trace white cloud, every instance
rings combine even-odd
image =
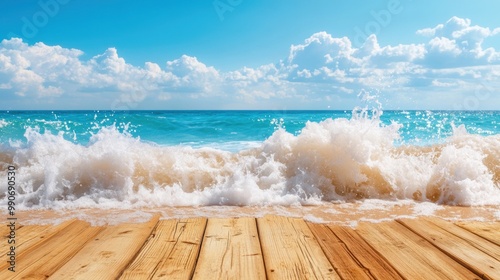
[[[444,24],[440,24],[432,28],[427,28],[416,31],[418,35],[433,37],[426,46],[429,53],[424,61],[425,64],[437,68],[470,66],[500,63],[500,53],[493,48],[483,49],[482,45],[485,39],[500,33],[500,28],[491,29],[487,27],[483,27],[476,25],[472,25],[470,19],[465,19],[453,17]]]
[[[275,65],[273,64],[269,64],[254,68],[243,67],[245,68],[235,71],[231,71],[223,75],[224,83],[224,92],[225,92],[231,95],[238,94],[237,99],[242,99],[247,102],[254,103],[259,99],[268,99],[276,97],[283,98],[293,96],[294,89],[290,88],[290,84],[286,79],[287,73],[282,70],[286,67],[282,64]]]
[[[500,33],[500,28],[496,28],[492,30],[487,27],[481,27],[477,25],[471,26],[471,19],[463,19],[455,16],[450,19],[444,24],[440,24],[432,28],[428,28],[422,29],[417,31],[417,34],[425,36],[442,37],[457,39],[455,40],[462,42],[467,42],[469,47],[475,47],[479,44],[482,43],[485,38],[496,35],[496,34]]]
[[[166,70],[173,74],[175,78],[175,82],[170,90],[177,90],[181,92],[186,91],[197,93],[201,93],[202,95],[214,93],[214,91],[218,86],[220,82],[219,72],[213,67],[209,67],[198,61],[196,57],[192,57],[184,55],[180,58],[172,61],[168,61],[166,65]]]
[[[304,44],[294,45],[291,46],[288,61],[289,65],[297,65],[302,68],[320,68],[323,64],[340,63],[345,67],[358,63],[353,59],[352,55],[354,51],[351,42],[347,37],[339,38],[334,38],[329,34],[323,31],[314,34],[305,40]]]
[[[77,55],[78,57],[79,53],[73,50],[58,48],[49,54],[46,52],[47,46],[42,43],[36,44],[30,47],[19,39],[3,40],[0,46],[0,83],[3,89],[7,89],[20,96],[24,96],[30,92],[40,97],[53,96],[57,96],[63,93],[63,89],[54,86],[55,74],[47,75],[42,75],[41,71],[52,71],[56,72],[62,69],[56,69],[58,64],[67,63],[67,61],[59,61]],[[40,64],[40,58],[44,58],[46,63]]]
[[[463,52],[458,48],[458,47],[455,40],[453,40],[443,37],[435,37],[429,42],[429,46],[431,51],[435,51],[441,53],[450,53],[453,55],[457,56]]]
[[[220,107],[224,104],[246,104],[253,108],[275,104],[290,104],[299,108],[310,106],[322,108],[325,102],[337,102],[330,105],[344,108],[356,100],[356,93],[363,89],[380,91],[391,96],[399,96],[395,100],[413,100],[415,106],[424,106],[432,99],[419,96],[434,94],[435,105],[444,104],[437,95],[448,98],[451,94],[440,94],[443,89],[452,90],[459,96],[465,96],[477,88],[478,81],[488,83],[490,88],[500,88],[500,53],[493,48],[483,48],[483,43],[487,38],[500,34],[500,28],[492,29],[475,25],[468,19],[453,17],[445,23],[419,30],[417,34],[429,37],[427,44],[380,45],[375,35],[370,35],[360,48],[355,48],[348,37],[336,38],[326,32],[314,33],[301,44],[291,45],[287,59],[275,64],[269,64],[254,68],[244,67],[235,71],[221,72],[191,56],[184,55],[163,65],[147,61],[143,67],[131,65],[112,47],[88,60],[82,60],[83,51],[40,43],[29,45],[18,39],[3,40],[0,44],[0,94],[14,94],[19,99],[53,102],[64,96],[81,96],[90,100],[94,99],[104,103],[101,108],[115,107],[135,108],[144,101],[148,105],[166,104],[188,104],[197,99],[202,106]],[[413,106],[409,103],[401,106]]]
[[[158,97],[158,99],[163,101],[168,100],[169,100],[173,97],[169,94],[165,93],[161,93]]]
[[[3,40],[0,46],[0,83],[3,89],[8,89],[21,96],[36,97],[57,96],[65,93],[76,92],[116,93],[116,99],[127,100],[124,96],[131,93],[142,92],[142,101],[146,94],[157,95],[162,100],[166,100],[166,93],[190,89],[194,91],[206,91],[219,73],[212,67],[207,67],[192,57],[184,56],[180,59],[166,64],[175,66],[175,73],[161,69],[159,65],[155,63],[147,62],[143,68],[126,63],[125,59],[119,56],[116,48],[109,48],[102,54],[95,56],[88,61],[82,61],[79,57],[84,53],[79,50],[63,48],[59,46],[50,46],[40,43],[30,46],[18,39]],[[187,75],[175,76],[183,70],[187,71]]]

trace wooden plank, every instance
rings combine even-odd
[[[76,222],[76,219],[72,219],[64,222],[60,224],[54,226],[44,225],[31,225],[22,227],[16,231],[16,249],[19,253],[27,251],[29,247],[36,246],[43,242],[72,223]],[[7,244],[7,238],[5,241],[0,244],[0,252],[6,252],[12,244]],[[2,269],[1,265],[0,269]]]
[[[427,279],[475,279],[477,276],[456,262],[424,239],[397,222],[396,221],[378,224],[361,223],[356,230],[366,241],[396,269],[401,276],[407,279],[422,279],[423,275]]]
[[[352,228],[329,225],[330,228],[340,240],[342,240],[356,258],[370,273],[375,279],[403,279],[394,268],[381,256],[354,230]]]
[[[330,229],[327,225],[310,223],[308,221],[308,225],[328,259],[341,278],[345,280],[350,279],[372,279],[370,276],[370,272],[361,264],[347,247]]]
[[[477,235],[482,237],[499,246],[500,246],[500,223],[498,222],[493,223],[479,222],[457,222],[456,224],[461,227]]]
[[[5,269],[0,271],[0,279],[45,279],[62,266],[83,247],[88,240],[94,237],[101,229],[96,227],[92,227],[87,223],[80,221],[72,223],[52,236],[42,243],[37,246],[31,247],[26,251],[19,254],[16,265],[16,272],[14,273]]]
[[[20,248],[23,244],[39,235],[43,232],[49,228],[53,228],[48,225],[29,225],[15,231],[15,244],[13,244],[16,248]],[[5,252],[13,245],[8,243],[9,233],[4,236],[2,234],[2,239],[0,245],[0,252]]]
[[[353,229],[345,227],[330,225],[308,223],[308,224],[329,260],[342,279],[402,279],[395,269],[388,263],[356,233]]]
[[[201,249],[193,279],[266,279],[264,264],[257,231],[256,220],[253,218],[213,218],[208,220]]]
[[[398,221],[428,241],[455,260],[475,273],[480,276],[492,279],[500,279],[500,259],[498,246],[450,223],[435,221],[436,223],[429,221],[431,220],[422,219],[418,221],[405,219]],[[441,227],[435,224],[437,223],[441,224]],[[488,254],[484,252],[488,250]],[[446,227],[447,229],[441,228]]]
[[[8,227],[10,221],[7,220],[5,225],[2,225],[0,228],[0,236],[2,240],[7,240],[11,230],[10,231],[9,225]],[[16,231],[23,227],[20,226],[16,220]]]
[[[428,221],[436,225],[447,232],[452,234],[476,248],[494,258],[498,261],[500,261],[500,247],[493,243],[467,230],[438,218],[426,217],[428,218],[423,218],[424,221]]]
[[[277,216],[266,216],[257,220],[258,230],[266,268],[267,277],[270,279],[340,279],[340,278],[328,260],[314,236],[304,220]]]
[[[0,229],[0,238],[3,239],[7,239],[7,238],[10,233],[10,227],[8,226],[11,221],[7,220],[6,219],[6,224],[1,226]],[[18,221],[14,221],[16,225],[16,231],[21,229],[24,225],[18,223]]]
[[[107,227],[103,230],[83,248],[69,261],[52,275],[50,279],[114,279],[118,277],[133,258],[146,241],[158,221],[159,217],[157,214],[148,223],[134,224],[123,224]]]
[[[192,218],[194,219],[168,220],[164,220],[160,221],[147,242],[130,266],[125,270],[119,279],[155,279],[159,278],[174,279],[190,279],[193,275],[203,236],[207,220],[206,218]]]
[[[7,226],[3,226],[1,227],[0,228],[0,235],[2,239],[3,241],[3,239],[7,239],[8,233],[9,235],[10,230]]]

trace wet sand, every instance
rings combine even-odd
[[[500,206],[483,206],[469,207],[438,205],[431,203],[417,203],[409,201],[395,201],[368,200],[351,203],[326,203],[314,206],[210,206],[196,207],[172,207],[125,209],[94,209],[34,210],[17,212],[18,220],[24,224],[57,224],[70,219],[77,219],[86,221],[93,225],[113,225],[121,223],[135,223],[147,221],[155,214],[160,214],[160,219],[194,218],[198,217],[215,218],[246,217],[262,217],[266,215],[276,215],[288,217],[294,217],[317,223],[329,223],[354,227],[360,222],[381,222],[404,218],[435,217],[450,221],[478,221],[487,222],[500,221]]]

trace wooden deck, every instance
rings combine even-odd
[[[356,229],[336,225],[316,224],[299,219],[277,216],[266,216],[262,218],[201,218],[161,220],[156,215],[151,221],[141,224],[125,224],[103,227],[92,227],[86,222],[74,220],[55,226],[30,225],[19,228],[16,233],[16,272],[9,271],[6,260],[0,261],[0,279],[203,279],[427,279],[500,279],[500,223],[461,222],[453,223],[435,218],[406,219],[375,224],[362,222]],[[0,246],[1,252],[8,252],[7,231],[5,226],[0,232],[4,236]]]

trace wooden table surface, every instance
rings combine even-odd
[[[270,215],[260,218],[200,218],[161,220],[156,215],[148,223],[93,227],[83,221],[71,220],[55,226],[39,225],[29,225],[18,227],[16,234],[16,261],[15,272],[8,271],[7,255],[2,253],[4,259],[0,263],[0,279],[208,279],[430,279],[500,279],[500,222],[491,223],[475,222],[450,222],[435,218],[404,219],[380,223],[361,223],[355,228],[329,224],[319,224],[308,222],[302,219]],[[1,252],[8,252],[8,226],[0,229],[2,235]]]

